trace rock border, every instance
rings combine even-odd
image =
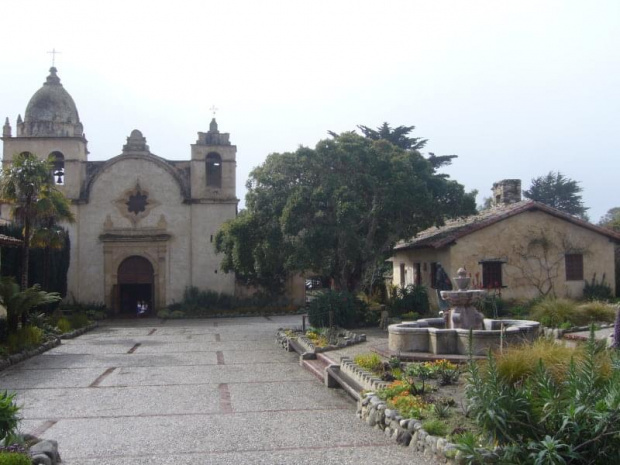
[[[463,463],[460,452],[456,449],[456,445],[445,438],[428,434],[422,427],[422,422],[416,419],[405,419],[395,410],[388,408],[386,402],[382,400],[373,392],[369,392],[358,401],[356,415],[370,426],[378,430],[382,430],[387,437],[393,439],[398,444],[405,447],[409,447],[414,454],[421,453],[426,456],[434,458],[442,463],[455,464]]]
[[[81,335],[95,328],[99,325],[95,322],[85,327],[77,329],[68,333],[63,334],[59,336],[55,336],[51,339],[32,349],[13,354],[5,358],[0,359],[0,372],[16,364],[43,353],[57,346],[61,345],[61,339],[71,339]]]

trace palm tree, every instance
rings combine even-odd
[[[21,274],[21,289],[26,290],[28,286],[28,268],[29,254],[33,233],[38,225],[51,224],[57,221],[74,222],[74,217],[70,209],[68,199],[55,187],[52,175],[52,162],[39,160],[32,154],[25,152],[15,156],[10,166],[3,169],[0,181],[0,201],[12,203],[14,215],[23,225],[22,267]]]
[[[43,249],[43,289],[48,290],[49,285],[50,263],[51,249],[62,249],[66,243],[67,232],[57,223],[72,223],[75,221],[74,216],[70,209],[69,201],[63,194],[51,185],[45,185],[42,190],[36,209],[35,226],[30,243],[31,247]]]

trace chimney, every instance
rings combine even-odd
[[[504,179],[493,184],[492,190],[493,192],[493,206],[499,206],[513,204],[521,201],[521,179]]]

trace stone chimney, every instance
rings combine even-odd
[[[521,201],[521,179],[504,179],[493,184],[492,190],[493,192],[493,205],[496,206],[509,205]]]

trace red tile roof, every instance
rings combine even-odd
[[[540,211],[603,235],[620,244],[620,234],[613,231],[593,224],[544,204],[530,200],[525,200],[513,204],[498,206],[483,211],[476,215],[448,221],[443,226],[430,228],[420,232],[412,239],[397,243],[393,250],[401,250],[423,248],[439,248],[447,246],[462,237],[506,219],[524,212],[535,211]]]

